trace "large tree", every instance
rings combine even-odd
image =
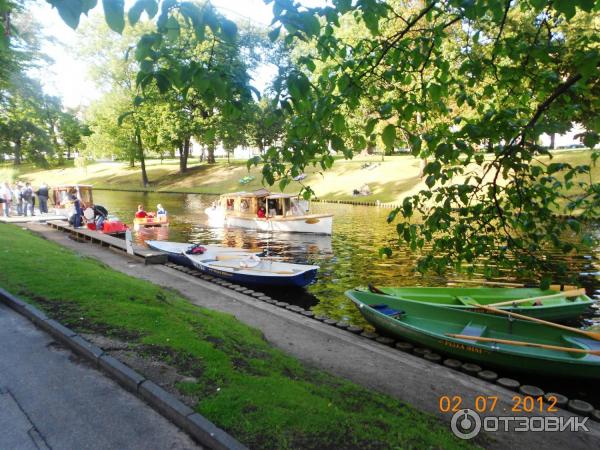
[[[581,219],[597,216],[600,203],[600,184],[589,177],[590,165],[574,166],[547,161],[552,155],[536,143],[543,132],[566,131],[578,120],[587,128],[583,138],[588,147],[597,144],[600,123],[594,118],[586,120],[581,111],[597,111],[600,101],[598,94],[600,50],[598,1],[553,2],[536,0],[514,2],[505,0],[384,2],[336,0],[331,7],[306,9],[285,0],[274,0],[275,25],[288,32],[284,38],[291,46],[299,41],[310,42],[316,53],[299,61],[305,67],[289,74],[279,99],[283,110],[293,117],[279,152],[268,152],[263,159],[269,181],[286,180],[302,171],[307,164],[321,164],[325,169],[333,163],[331,148],[348,156],[363,149],[375,130],[388,149],[398,145],[400,136],[408,141],[414,155],[428,160],[424,171],[427,188],[404,200],[403,206],[391,212],[389,222],[396,220],[400,239],[424,253],[420,268],[443,270],[450,264],[470,266],[477,257],[486,257],[488,270],[518,266],[524,275],[543,277],[556,267],[542,256],[550,245],[568,253],[574,246],[563,238],[568,229],[579,231]],[[367,100],[373,107],[361,131],[349,125],[348,117]],[[365,34],[348,36],[342,25],[351,19],[364,26]],[[557,217],[577,213],[580,220]],[[487,157],[481,150],[491,151]]]

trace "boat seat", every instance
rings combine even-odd
[[[476,300],[471,297],[467,296],[456,296],[456,299],[461,303],[464,305],[469,306],[475,306],[479,305],[479,304]]]
[[[406,313],[402,310],[398,310],[390,307],[386,304],[377,304],[375,305],[371,305],[372,308],[385,315],[393,317],[394,316],[399,316],[404,314]]]
[[[459,333],[458,334],[477,337],[481,337],[484,333],[486,331],[487,327],[482,325],[474,324],[470,322],[470,323],[465,326],[463,330]]]

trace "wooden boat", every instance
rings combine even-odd
[[[586,335],[584,331],[553,324],[542,324],[503,315],[488,314],[462,309],[439,306],[423,302],[409,301],[394,297],[357,290],[350,290],[345,293],[357,306],[367,321],[383,333],[407,340],[461,360],[467,360],[482,364],[486,367],[495,367],[535,375],[598,379],[600,375],[600,341]]]
[[[145,240],[145,244],[152,249],[164,252],[168,255],[169,261],[179,265],[190,267],[194,267],[193,263],[183,255],[199,244],[195,244],[169,241]],[[219,257],[226,255],[229,257],[234,256],[244,257],[249,255],[256,254],[250,250],[241,248],[227,247],[216,245],[201,245],[205,250],[202,254],[196,254],[199,260],[215,260]]]
[[[585,295],[580,295],[570,298],[562,296],[536,301],[536,297],[560,294],[560,291],[544,290],[533,288],[488,288],[482,287],[464,288],[454,287],[450,288],[444,287],[383,287],[378,289],[385,294],[411,301],[428,303],[433,305],[444,306],[460,309],[473,309],[480,305],[487,305],[519,301],[518,303],[499,306],[500,308],[513,311],[518,313],[551,321],[562,321],[574,318],[584,313],[595,302]],[[527,298],[533,298],[531,301],[521,302]]]
[[[169,224],[168,218],[165,214],[160,216],[148,216],[143,218],[139,218],[135,217],[133,222],[134,224],[134,229],[137,230],[148,227],[153,227],[168,226]]]
[[[200,255],[183,254],[191,261],[194,267],[207,274],[228,280],[232,282],[248,285],[275,286],[290,286],[303,287],[309,284],[315,279],[319,266],[278,262],[257,257],[255,254],[244,257],[223,259],[218,257],[208,261]]]
[[[266,231],[312,233],[332,235],[333,214],[308,214],[306,202],[299,200],[297,196],[285,194],[271,194],[268,190],[262,189],[254,192],[239,192],[223,195],[211,207],[204,209],[209,219],[209,224],[213,226],[241,227]]]

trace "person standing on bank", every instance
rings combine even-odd
[[[13,201],[16,207],[16,212],[18,216],[23,215],[23,201],[21,192],[23,188],[23,187],[20,182],[16,182],[12,191],[13,195]]]
[[[21,191],[21,195],[23,202],[23,216],[27,216],[28,209],[33,217],[34,213],[34,202],[33,198],[34,194],[29,182],[27,182],[25,186]]]
[[[48,214],[48,207],[49,189],[48,185],[43,181],[36,193],[37,197],[39,201],[39,209],[41,214]]]

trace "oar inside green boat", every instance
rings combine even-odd
[[[459,334],[446,333],[446,336],[466,340],[472,340],[480,342],[489,342],[509,345],[531,347],[575,353],[585,353],[600,356],[600,350],[573,348],[529,342],[509,340],[505,339],[491,338]]]

